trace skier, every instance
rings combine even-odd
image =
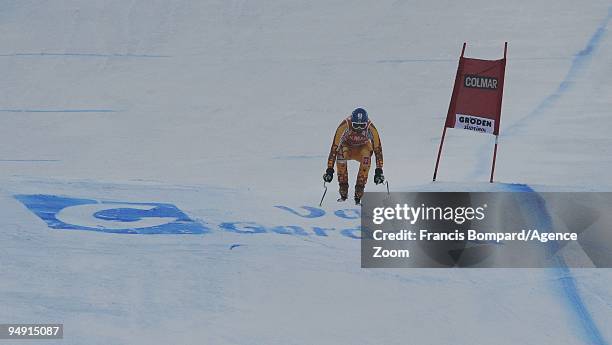
[[[376,162],[374,181],[377,185],[384,182],[383,169],[383,158],[381,142],[378,131],[374,125],[369,119],[366,110],[362,108],[356,108],[351,115],[342,121],[336,130],[329,155],[327,165],[328,167],[322,179],[326,182],[332,182],[334,171],[333,167],[335,161],[337,166],[340,198],[338,201],[346,201],[348,194],[348,179],[347,160],[354,160],[360,162],[359,170],[355,187],[355,193],[354,197],[356,205],[360,205],[368,175],[371,163],[371,157],[373,152],[375,154]]]

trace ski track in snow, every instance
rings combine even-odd
[[[528,114],[503,130],[503,137],[509,137],[513,136],[526,126],[526,122],[542,115],[562,97],[575,86],[574,80],[588,67],[592,57],[596,52],[606,35],[606,29],[612,18],[612,7],[610,7],[607,15],[590,38],[584,48],[575,54],[570,67],[565,77],[559,84],[556,90],[542,100],[539,105]],[[583,330],[583,336],[589,344],[604,345],[608,344],[602,336],[587,307],[581,297],[576,284],[576,280],[562,258],[558,257],[560,267],[552,269],[553,274],[560,279],[553,279],[553,282],[559,282],[569,308],[578,320]],[[514,192],[525,192],[524,203],[533,207],[533,219],[539,221],[538,228],[547,229],[552,229],[551,219],[545,204],[539,195],[529,185],[517,184],[507,184],[507,190]],[[489,162],[489,147],[483,147],[480,154],[481,158],[470,177],[475,178],[482,176],[482,172],[487,170]]]
[[[540,116],[557,102],[562,97],[575,86],[575,81],[589,66],[590,62],[606,35],[607,31],[607,27],[612,19],[612,6],[608,10],[608,15],[602,21],[588,41],[585,47],[575,54],[570,67],[565,77],[560,83],[555,91],[542,100],[542,102],[532,111],[524,117],[515,122],[510,126],[504,129],[504,135],[511,136],[520,131],[521,127],[526,126],[526,122]]]
[[[588,308],[583,301],[577,288],[576,279],[562,257],[555,256],[558,266],[550,269],[555,279],[552,279],[552,285],[556,282],[560,283],[560,288],[566,299],[569,311],[574,314],[583,331],[582,335],[589,344],[598,345],[607,345],[589,311]],[[531,214],[531,218],[535,227],[548,232],[553,230],[551,218],[547,209],[545,202],[536,191],[527,185],[517,184],[507,184],[506,186],[508,191],[521,193],[521,207],[524,212]],[[549,249],[554,246],[556,242],[550,242]]]
[[[4,54],[0,54],[0,57],[69,57],[92,58],[170,58],[173,56],[167,55],[143,54],[139,54],[103,53],[91,53],[71,52],[60,53],[38,52],[32,53],[22,53]]]
[[[562,97],[575,86],[575,81],[589,66],[591,60],[605,37],[607,32],[606,28],[612,19],[612,5],[608,10],[608,14],[602,21],[589,39],[585,47],[575,54],[569,69],[566,75],[553,92],[547,96],[529,113],[508,126],[503,128],[503,133],[500,137],[500,142],[506,137],[510,137],[514,136],[527,126],[529,121],[541,116],[550,108]],[[490,149],[483,146],[480,152],[481,159],[479,159],[470,177],[475,179],[482,176],[487,170],[490,163]]]
[[[0,109],[0,112],[11,113],[115,113],[119,110],[109,109],[29,109]]]

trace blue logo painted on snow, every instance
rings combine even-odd
[[[16,199],[22,203],[31,211],[47,223],[50,228],[98,231],[102,232],[128,234],[200,234],[210,232],[207,228],[191,219],[174,205],[163,203],[140,203],[105,201],[73,198],[50,195],[15,195]]]

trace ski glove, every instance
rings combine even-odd
[[[375,170],[374,181],[376,185],[381,184],[385,181],[382,168],[376,168]]]
[[[328,168],[323,176],[324,183],[325,182],[331,182],[333,178],[334,170],[333,168]]]

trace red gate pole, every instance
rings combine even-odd
[[[490,179],[490,183],[493,183],[494,173],[496,160],[496,156],[498,145],[498,136],[500,135],[496,135],[495,138],[495,142],[493,156]],[[499,105],[499,113],[501,119],[501,105],[503,97],[503,74],[502,77],[502,86]],[[505,73],[505,63],[507,55],[507,42],[505,42],[504,49],[504,75]],[[499,122],[498,125],[499,127]]]
[[[436,163],[433,177],[433,181],[436,181],[436,179],[439,163],[442,149],[445,137],[445,135],[447,127],[445,125],[444,127],[439,148]]]
[[[494,171],[495,170],[496,156],[498,144],[498,137],[496,134],[495,139],[495,143],[494,148],[492,165],[490,179],[490,183],[493,183]]]
[[[446,123],[445,123],[439,148],[433,177],[433,181],[436,181],[437,173],[440,159],[444,141],[447,128]],[[460,75],[459,67],[458,69],[454,84],[453,91],[453,95],[451,96],[451,100],[449,106],[449,114],[454,107],[454,103],[455,93],[457,89],[457,85],[459,81]],[[464,42],[462,48],[461,55],[463,59],[466,47],[466,42]],[[448,113],[447,118],[448,120]],[[461,63],[461,58],[460,61]]]

